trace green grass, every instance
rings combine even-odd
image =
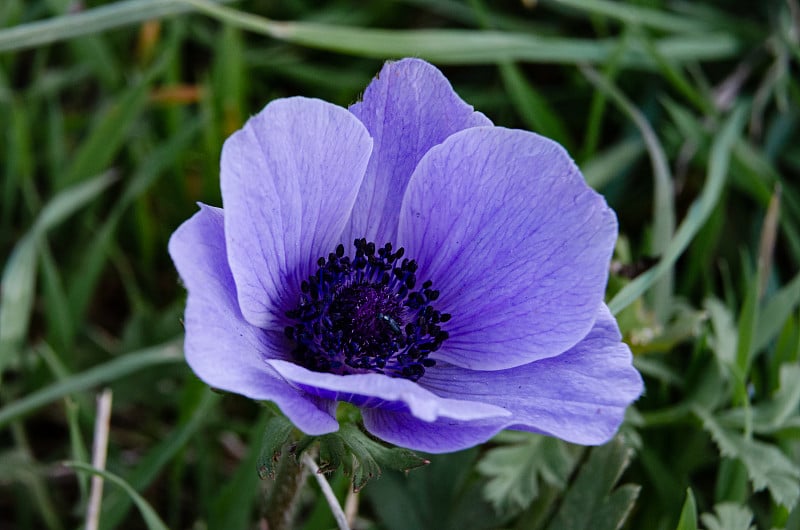
[[[83,526],[89,493],[96,396],[104,387],[114,390],[100,528],[257,528],[271,483],[257,478],[263,429],[271,411],[236,396],[215,394],[196,380],[180,356],[184,294],[166,251],[166,241],[199,201],[220,205],[218,162],[223,140],[272,98],[294,95],[318,97],[343,105],[354,102],[385,59],[414,55],[440,65],[463,97],[499,125],[535,130],[563,142],[620,217],[620,235],[607,297],[646,380],[647,394],[634,405],[618,441],[594,451],[518,433],[502,434],[488,446],[433,458],[430,466],[405,475],[387,472],[359,495],[357,528],[624,528],[748,528],[800,528],[800,153],[800,8],[797,1],[728,2],[541,0],[526,8],[523,2],[385,0],[364,2],[156,0],[88,1],[82,13],[66,14],[79,3],[66,0],[3,0],[0,4],[0,181],[0,528],[63,529]],[[334,519],[313,480],[301,502],[297,527],[312,530],[334,528]],[[328,477],[342,504],[348,495],[348,479],[339,473]]]

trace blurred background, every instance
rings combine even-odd
[[[648,386],[614,444],[592,450],[529,434],[505,433],[482,448],[431,458],[433,464],[405,475],[387,472],[354,496],[340,471],[329,477],[341,502],[355,506],[354,527],[375,529],[604,528],[800,528],[800,309],[800,43],[800,6],[796,0],[746,1],[588,0],[399,0],[353,1],[1,0],[0,5],[0,433],[0,529],[73,529],[85,523],[90,475],[62,461],[91,462],[97,396],[104,387],[113,391],[106,467],[119,482],[106,481],[99,528],[171,528],[260,529],[265,491],[271,485],[256,474],[267,411],[242,397],[214,394],[196,379],[181,358],[184,293],[165,248],[169,235],[202,202],[220,206],[219,156],[223,140],[273,98],[304,94],[347,106],[355,101],[385,60],[417,55],[439,66],[463,98],[499,125],[536,131],[561,142],[618,214],[621,232],[607,295]],[[302,502],[296,527],[312,530],[336,526],[312,480]]]

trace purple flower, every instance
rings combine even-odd
[[[388,64],[349,110],[316,99],[294,98],[274,100],[224,143],[220,177],[224,210],[205,205],[173,234],[168,248],[187,289],[185,355],[193,371],[210,386],[256,399],[273,401],[305,433],[317,435],[336,431],[336,402],[350,402],[361,409],[365,427],[377,437],[403,447],[442,453],[479,444],[505,428],[548,434],[579,444],[600,444],[610,439],[619,427],[626,407],[642,393],[642,382],[603,298],[617,227],[615,214],[587,184],[561,145],[530,132],[497,127],[462,101],[441,73],[425,61],[408,59]]]

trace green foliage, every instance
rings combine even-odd
[[[559,489],[564,489],[568,478],[576,462],[575,450],[562,441],[553,438],[519,433],[509,433],[510,443],[489,450],[480,461],[476,469],[480,473],[488,478],[484,491],[484,497],[491,502],[497,512],[503,514],[514,514],[528,507],[539,494],[539,480]]]
[[[482,485],[472,471],[477,455],[476,449],[445,455],[427,455],[432,464],[420,470],[407,474],[388,472],[365,488],[363,493],[369,501],[382,527],[391,530],[404,530],[410,528],[422,530],[487,530],[496,528],[502,523],[488,503],[482,499]]]
[[[699,407],[694,410],[719,447],[722,455],[727,457],[740,459],[744,464],[756,491],[767,488],[777,502],[789,508],[793,507],[800,497],[800,466],[793,462],[778,448],[772,445],[749,438],[729,429],[722,427],[711,414]]]
[[[262,445],[257,467],[259,476],[263,479],[267,478],[274,479],[277,465],[294,428],[293,424],[286,418],[280,414],[272,417],[268,420],[263,433]]]
[[[706,513],[701,515],[701,519],[708,530],[750,530],[754,528],[751,524],[753,517],[752,512],[745,507],[731,503],[724,503],[714,506],[715,514]]]
[[[615,487],[623,472],[629,466],[633,451],[619,437],[607,444],[592,450],[587,460],[581,467],[575,480],[565,494],[562,503],[547,530],[615,530],[621,528],[628,516],[640,491],[640,486],[631,484]]]
[[[686,500],[681,511],[680,518],[676,527],[676,530],[697,530],[697,509],[695,499],[691,489],[689,488],[686,493]]]
[[[346,475],[352,477],[353,492],[358,492],[370,481],[381,477],[384,469],[406,472],[430,464],[428,460],[407,449],[388,446],[372,438],[352,422],[340,420],[340,427],[337,432],[317,437],[307,436],[297,444],[296,456],[299,460],[302,453],[314,447],[315,442],[319,445],[320,472],[325,473],[333,472],[341,468]]]
[[[73,186],[53,198],[51,202],[42,209],[28,234],[21,239],[17,244],[4,268],[2,279],[2,294],[0,298],[0,375],[9,358],[19,347],[27,332],[35,294],[35,282],[37,267],[37,254],[47,231],[61,222],[70,215],[90,201],[111,184],[112,180],[108,175],[102,175]]]
[[[123,488],[137,506],[149,530],[168,530],[168,528],[147,501],[126,482],[121,478],[109,472],[92,467],[81,462],[65,462],[64,465],[99,476]]]
[[[275,485],[257,474],[275,472],[273,457],[315,454],[340,503],[356,505],[357,527],[394,529],[697,528],[734,530],[800,527],[800,154],[800,94],[797,2],[697,2],[578,0],[511,2],[432,0],[237,2],[197,0],[2,0],[0,8],[0,356],[0,512],[9,527],[57,529],[83,527],[90,485],[95,393],[103,386],[114,391],[106,482],[100,516],[100,528],[142,528],[135,506],[153,528],[254,528],[264,521],[263,504]],[[607,296],[646,383],[646,393],[628,414],[622,441],[589,450],[529,433],[503,433],[485,447],[448,455],[417,455],[379,443],[349,423],[339,433],[301,439],[289,424],[242,398],[211,392],[194,378],[181,356],[183,293],[165,249],[170,232],[195,211],[196,200],[219,206],[218,160],[223,140],[272,98],[294,95],[318,97],[346,106],[356,100],[384,60],[409,54],[441,65],[462,97],[501,126],[529,128],[560,140],[619,215],[620,235]],[[326,501],[315,486],[306,486],[296,527],[317,530],[335,525]],[[77,474],[56,463],[73,459]]]

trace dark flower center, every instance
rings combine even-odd
[[[436,310],[431,305],[439,296],[439,291],[431,289],[432,281],[425,282],[415,291],[417,264],[414,260],[402,259],[404,252],[402,247],[393,252],[390,242],[379,248],[364,239],[354,241],[356,251],[354,259],[344,255],[344,246],[340,244],[327,258],[319,257],[317,272],[301,283],[301,293],[298,305],[285,313],[295,323],[285,327],[285,334],[296,344],[292,354],[297,363],[311,370],[339,374],[349,374],[374,372],[417,381],[427,369],[436,363],[427,356],[439,348],[448,335],[440,325],[450,320],[450,315]]]

